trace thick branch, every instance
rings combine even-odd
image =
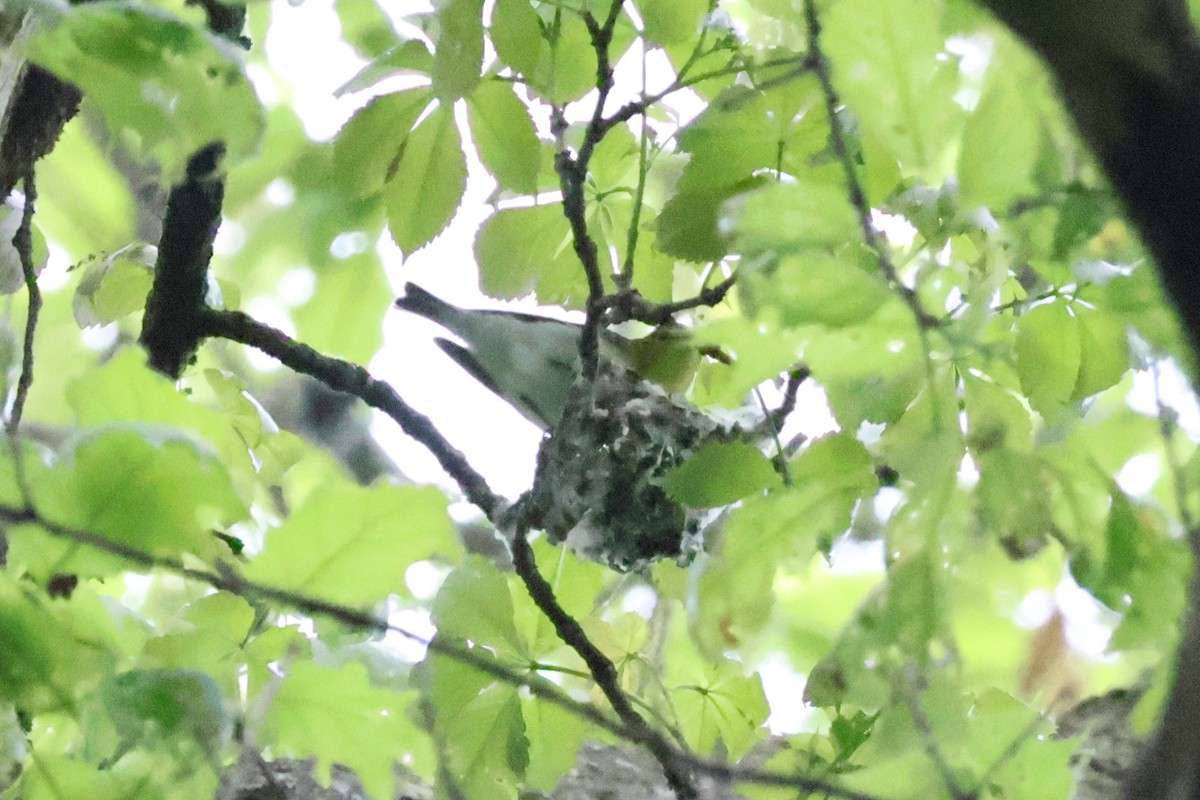
[[[224,144],[214,143],[199,150],[188,162],[185,180],[171,188],[151,291],[148,295],[140,342],[147,351],[151,367],[173,379],[178,379],[192,358],[202,338],[199,321],[203,309],[213,244],[220,221],[224,191],[224,178],[218,171],[224,152]]]
[[[457,482],[467,498],[491,519],[499,509],[502,501],[470,465],[463,454],[450,445],[440,434],[429,419],[409,406],[390,385],[375,379],[362,366],[323,355],[304,343],[293,340],[282,332],[265,325],[240,312],[220,311],[205,308],[197,320],[196,334],[201,337],[219,337],[254,347],[275,358],[291,369],[319,380],[331,389],[356,396],[372,407],[382,411],[398,423],[404,432],[428,448],[446,471]]]
[[[0,147],[0,198],[6,197],[33,166],[35,162],[53,149],[66,123],[77,113],[82,94],[76,87],[59,79],[39,66],[27,64],[10,110],[0,131],[4,137]]]

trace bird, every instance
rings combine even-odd
[[[434,340],[441,350],[474,378],[510,404],[528,420],[543,430],[553,429],[563,416],[572,385],[581,370],[579,347],[583,326],[574,323],[522,312],[458,308],[411,282],[404,286],[404,294],[394,302],[397,308],[435,322],[458,338],[462,343],[440,338]],[[679,376],[684,372],[689,383],[700,352],[689,343],[682,327],[662,326],[646,338],[631,339],[604,328],[599,334],[599,357],[606,365],[632,371],[674,392],[682,382]],[[664,364],[679,360],[675,355],[684,355],[682,368],[663,369]]]

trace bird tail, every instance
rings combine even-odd
[[[436,322],[452,330],[456,328],[455,323],[461,313],[460,309],[444,301],[422,288],[410,282],[405,285],[404,290],[405,294],[394,302],[396,307]]]

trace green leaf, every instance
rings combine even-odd
[[[375,3],[363,3],[352,0],[335,0],[334,5],[340,24],[342,38],[364,58],[369,59],[386,54],[389,49],[394,47],[398,37],[392,22],[384,10]]]
[[[699,405],[720,405],[737,408],[751,390],[763,381],[775,377],[795,365],[800,348],[800,337],[765,320],[752,321],[742,318],[726,318],[696,330],[697,345],[711,343],[732,359],[732,363],[702,363],[693,392],[693,400]]]
[[[498,81],[489,81],[480,85],[468,99],[468,115],[472,136],[479,151],[481,161],[502,187],[518,193],[536,193],[541,156],[541,146],[528,111],[517,97],[511,85]]]
[[[1138,563],[1138,540],[1150,534],[1141,524],[1134,506],[1123,492],[1113,492],[1113,502],[1105,532],[1104,584],[1108,592],[1097,593],[1097,598],[1117,609],[1120,602],[1113,592],[1123,590],[1136,567],[1146,565]]]
[[[1164,541],[1160,532],[1153,541],[1143,535],[1139,544],[1139,567],[1129,577],[1127,585],[1128,600],[1122,597],[1123,617],[1108,645],[1111,651],[1117,652],[1147,648],[1161,648],[1164,643],[1173,643],[1178,633],[1178,623],[1185,611],[1189,570],[1189,558],[1185,546],[1178,541]]]
[[[7,203],[0,203],[0,295],[9,295],[26,288],[26,281],[21,257],[13,243],[24,216],[23,210]],[[35,278],[40,274],[46,265],[49,255],[45,238],[36,224],[31,224],[30,233],[31,238],[30,259]]]
[[[850,204],[844,187],[826,183],[788,183],[776,182],[747,193],[728,202],[722,210],[732,218],[736,247],[743,252],[771,252],[783,255],[802,250],[839,245],[859,235],[856,216]]]
[[[777,568],[794,560],[803,565],[819,550],[828,550],[834,538],[850,527],[852,509],[861,498],[873,492],[878,486],[867,451],[854,437],[837,433],[814,441],[790,466],[792,484],[767,496],[751,498],[730,513],[714,558],[704,563],[696,598],[700,613],[692,628],[699,647],[712,656],[745,642],[764,628],[774,604],[774,578]]]
[[[730,504],[741,498],[779,485],[780,478],[767,458],[747,442],[735,441],[731,442],[709,442],[682,463],[667,471],[663,479],[663,488],[671,498],[690,508],[714,508]]]
[[[565,710],[531,696],[522,700],[522,714],[529,751],[529,763],[525,773],[525,781],[530,787],[550,792],[558,782],[576,763],[580,747],[584,741],[597,736],[591,725]]]
[[[338,356],[356,363],[368,363],[382,345],[382,323],[384,315],[391,306],[392,300],[385,273],[377,252],[373,249],[326,265],[318,271],[312,299],[293,313],[299,339],[327,355]]]
[[[175,388],[171,381],[149,369],[142,354],[132,348],[119,352],[105,364],[88,370],[72,381],[66,389],[67,400],[75,414],[74,422],[82,426],[95,426],[109,423],[138,422],[167,426],[194,434],[209,447],[213,448],[244,498],[252,497],[258,486],[258,468],[251,448],[243,437],[248,432],[237,416],[230,416],[227,409],[216,410],[206,407]],[[273,439],[269,438],[252,446],[269,446]]]
[[[998,537],[1011,557],[1024,557],[1039,551],[1053,530],[1051,495],[1049,489],[1049,479],[1039,458],[1034,455],[999,448],[985,452],[978,457],[980,477],[976,492],[979,519],[984,529]]]
[[[534,71],[525,75],[531,86],[546,102],[557,105],[565,105],[582,97],[595,87],[597,71],[595,51],[585,24],[577,14],[564,13],[552,24],[548,52],[539,56]],[[522,53],[520,57],[526,61],[531,60],[528,53]]]
[[[417,118],[428,106],[432,96],[428,88],[415,88],[374,98],[348,121],[334,142],[334,173],[347,190],[360,198],[379,192],[394,175],[404,151],[403,147]]]
[[[452,106],[442,105],[418,125],[406,142],[397,169],[385,187],[385,201],[389,226],[396,244],[407,254],[425,245],[446,228],[462,200],[466,178],[466,164]]]
[[[105,154],[91,139],[82,120],[77,118],[67,123],[60,138],[52,151],[38,162],[37,185],[41,197],[48,199],[37,204],[35,220],[48,237],[66,249],[77,259],[99,252],[116,250],[129,244],[134,236],[135,205],[129,186]]]
[[[1119,213],[1109,193],[1080,187],[1072,187],[1058,208],[1059,216],[1054,232],[1054,240],[1052,250],[1053,257],[1060,259],[1066,258],[1076,247],[1099,233],[1105,223]]]
[[[543,54],[549,57],[549,48],[542,38],[539,17],[527,0],[497,0],[493,13],[491,25],[489,30],[492,42],[500,59],[518,73],[527,76],[533,75]]]
[[[404,574],[409,565],[437,554],[454,555],[459,550],[446,511],[446,498],[435,489],[384,485],[368,488],[336,483],[315,493],[277,529],[269,533],[263,550],[247,567],[248,578],[280,588],[301,591],[353,606],[364,606],[378,602],[390,593],[405,593]]]
[[[780,323],[789,326],[817,323],[836,328],[858,326],[868,321],[892,296],[880,278],[869,274],[854,263],[822,253],[814,252],[783,257],[776,263],[762,269],[748,269],[739,275],[740,296],[744,307],[751,313],[765,307],[778,309]]]
[[[1032,407],[1044,415],[1055,414],[1072,396],[1080,372],[1081,350],[1079,325],[1064,302],[1057,301],[1035,306],[1017,320],[1016,356],[1021,385]]]
[[[777,169],[783,133],[780,126],[779,113],[771,108],[767,94],[739,85],[724,92],[680,133],[679,149],[691,156],[680,180],[678,191],[713,190],[745,180],[760,171]]]
[[[645,26],[644,35],[649,42],[662,45],[679,43],[695,37],[700,31],[701,23],[709,11],[709,3],[705,0],[642,0],[638,4]]]
[[[940,29],[941,3],[937,0],[891,0],[882,4],[869,0],[839,0],[823,18],[822,42],[834,70],[834,84],[848,108],[854,112],[864,132],[879,141],[901,166],[903,173],[925,175],[940,183],[937,167],[947,146],[954,139],[963,113],[952,99],[958,88],[958,64],[943,55],[943,35]]]
[[[484,52],[482,15],[484,0],[444,0],[436,5],[436,15],[440,28],[435,47],[433,70],[433,89],[439,99],[448,104],[469,94],[479,83]]]
[[[944,481],[951,479],[959,469],[965,450],[965,441],[959,426],[956,394],[950,376],[943,374],[932,379],[900,418],[884,432],[879,447],[886,464],[896,470],[905,481],[915,481],[921,491],[940,491]]]
[[[379,689],[369,686],[366,669],[361,664],[351,663],[336,669],[325,669],[305,660],[293,663],[271,702],[264,721],[265,735],[262,743],[277,754],[316,759],[317,780],[328,785],[332,764],[341,764],[354,771],[371,797],[392,797],[394,790],[393,764],[402,761],[414,743],[425,735],[407,720],[406,708],[413,700],[412,694]]]
[[[723,744],[730,758],[738,759],[763,735],[761,728],[769,713],[769,707],[758,675],[745,676],[738,662],[722,660],[714,663],[693,662],[682,679],[689,682],[675,686],[671,692],[678,718],[678,724],[692,747],[702,754],[710,754],[719,741]]]
[[[69,711],[75,707],[77,695],[94,688],[112,666],[115,657],[92,641],[84,641],[85,632],[75,630],[60,617],[60,609],[37,598],[35,593],[21,588],[5,573],[0,579],[0,644],[6,656],[0,669],[0,696],[32,715],[53,711]]]
[[[1076,303],[1072,308],[1078,325],[1080,352],[1080,364],[1076,383],[1071,394],[1071,400],[1079,400],[1116,385],[1131,366],[1125,326],[1111,315]]]
[[[209,678],[219,681],[222,689],[231,697],[238,693],[238,675],[241,658],[230,658],[241,649],[254,625],[255,611],[246,600],[229,592],[221,591],[201,598],[181,609],[175,609],[176,616],[189,627],[185,630],[172,631],[153,638],[146,644],[143,654],[146,661],[154,666],[181,669],[203,669]]]
[[[961,202],[964,207],[979,205],[997,209],[1006,208],[1016,197],[1033,191],[1032,169],[1038,153],[1041,135],[1037,112],[1031,106],[1026,85],[1031,76],[1000,67],[993,70],[993,78],[965,124],[959,158],[959,181]]]
[[[879,423],[895,422],[901,417],[924,384],[926,371],[922,348],[908,308],[893,302],[884,305],[859,324],[815,334],[803,350],[803,358],[827,393],[831,410],[843,429],[856,430],[863,420]],[[790,298],[792,290],[780,289],[783,298]],[[780,313],[786,315],[789,311],[781,306]]]
[[[212,558],[217,541],[209,532],[245,517],[247,509],[239,498],[222,463],[213,454],[174,430],[146,425],[116,424],[84,432],[63,455],[63,464],[35,487],[37,496],[54,510],[58,522],[95,532],[115,542],[147,554],[178,557],[187,552]]]
[[[710,190],[680,191],[669,200],[656,220],[657,246],[665,253],[685,260],[699,262],[719,260],[728,250],[728,238],[721,233],[717,224],[724,201],[762,185],[768,180],[760,177],[753,177],[741,182]]]
[[[765,170],[777,170],[787,131],[780,128],[780,110],[772,108],[769,95],[738,85],[724,92],[680,134],[680,150],[691,155],[676,188],[676,193],[663,208],[657,222],[659,248],[676,257],[697,261],[709,261],[721,258],[728,248],[727,231],[718,225],[724,202],[739,195],[770,183]]]
[[[497,682],[469,700],[458,712],[444,723],[444,732],[454,773],[461,781],[468,797],[500,797],[509,796],[516,777],[523,776],[529,757],[529,746],[517,687]]]
[[[946,611],[940,572],[927,552],[917,550],[891,560],[886,582],[878,586],[860,605],[853,620],[841,629],[835,647],[812,668],[806,692],[807,701],[816,706],[835,706],[845,703],[868,707],[886,705],[893,691],[886,677],[891,669],[901,669],[927,660],[930,642],[942,627]]]
[[[491,563],[477,557],[471,557],[446,578],[433,604],[431,616],[440,634],[462,639],[493,648],[502,653],[524,653],[526,649],[515,627],[513,601],[506,580]]]
[[[424,690],[423,694],[434,712],[439,734],[446,747],[448,763],[469,797],[517,798],[516,778],[523,773],[528,763],[530,743],[526,740],[519,693],[516,687],[500,681],[464,663],[432,654],[417,669],[417,678]],[[491,661],[495,656],[485,647],[471,647],[473,655],[482,661]]]
[[[99,769],[73,755],[34,752],[26,764],[21,785],[22,795],[27,800],[156,800],[162,796],[157,787],[151,786],[147,776],[134,771],[117,772],[111,769]]]
[[[571,245],[570,233],[561,204],[554,204],[500,210],[486,220],[476,235],[474,254],[479,267],[481,289],[491,297],[516,298],[534,292],[542,303],[556,303],[579,308],[586,302],[587,288],[582,269]]]
[[[31,57],[42,66],[76,86],[103,112],[112,133],[129,131],[138,150],[161,163],[164,183],[173,183],[181,177],[186,160],[200,148],[218,140],[225,144],[229,164],[252,155],[263,133],[264,115],[253,88],[245,75],[236,46],[158,10],[119,2],[100,2],[71,7],[58,24],[37,35],[32,42]]]
[[[86,327],[107,324],[143,308],[152,283],[156,252],[154,248],[141,245],[129,245],[88,266],[76,289],[73,306],[75,318],[80,327]]]
[[[361,69],[353,78],[334,92],[335,97],[368,89],[389,78],[412,74],[430,75],[435,67],[433,57],[425,43],[416,39],[410,39],[393,47]]]
[[[153,669],[124,672],[108,678],[103,688],[104,704],[123,743],[151,747],[161,739],[176,740],[197,746],[214,766],[219,766],[219,751],[223,738],[231,732],[221,691],[208,675],[194,670]]]
[[[1135,326],[1139,334],[1156,347],[1179,358],[1191,358],[1183,342],[1185,338],[1181,332],[1178,319],[1165,296],[1156,271],[1146,262],[1133,267],[1130,275],[1115,278],[1104,287],[1104,300],[1106,309],[1121,321]]]
[[[968,420],[968,444],[977,456],[993,448],[1007,447],[1017,450],[1028,450],[1032,443],[1032,420],[1029,412],[1016,396],[999,385],[968,374],[963,377],[965,407]]]

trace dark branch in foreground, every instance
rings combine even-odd
[[[173,187],[169,195],[152,287],[147,300],[140,341],[147,352],[151,367],[173,379],[178,379],[193,356],[203,337],[199,322],[203,311],[213,244],[220,221],[224,192],[224,177],[219,170],[225,150],[223,144],[217,142],[200,149],[188,160],[185,179]]]
[[[83,95],[74,85],[64,82],[37,65],[27,64],[18,86],[15,91],[13,104],[8,115],[0,129],[3,139],[0,143],[0,199],[7,196],[32,168],[35,162],[53,149],[66,123],[76,114]]]
[[[225,184],[218,168],[225,149],[219,142],[200,149],[188,162],[186,176],[170,193],[152,289],[148,298],[140,341],[147,351],[151,366],[169,377],[178,379],[205,337],[220,337],[255,347],[296,371],[316,378],[332,389],[353,395],[390,416],[409,435],[427,447],[459,485],[466,497],[492,519],[502,502],[461,453],[450,445],[427,418],[408,406],[392,387],[371,377],[364,367],[326,356],[243,313],[209,308],[205,302],[212,248],[221,215]]]

